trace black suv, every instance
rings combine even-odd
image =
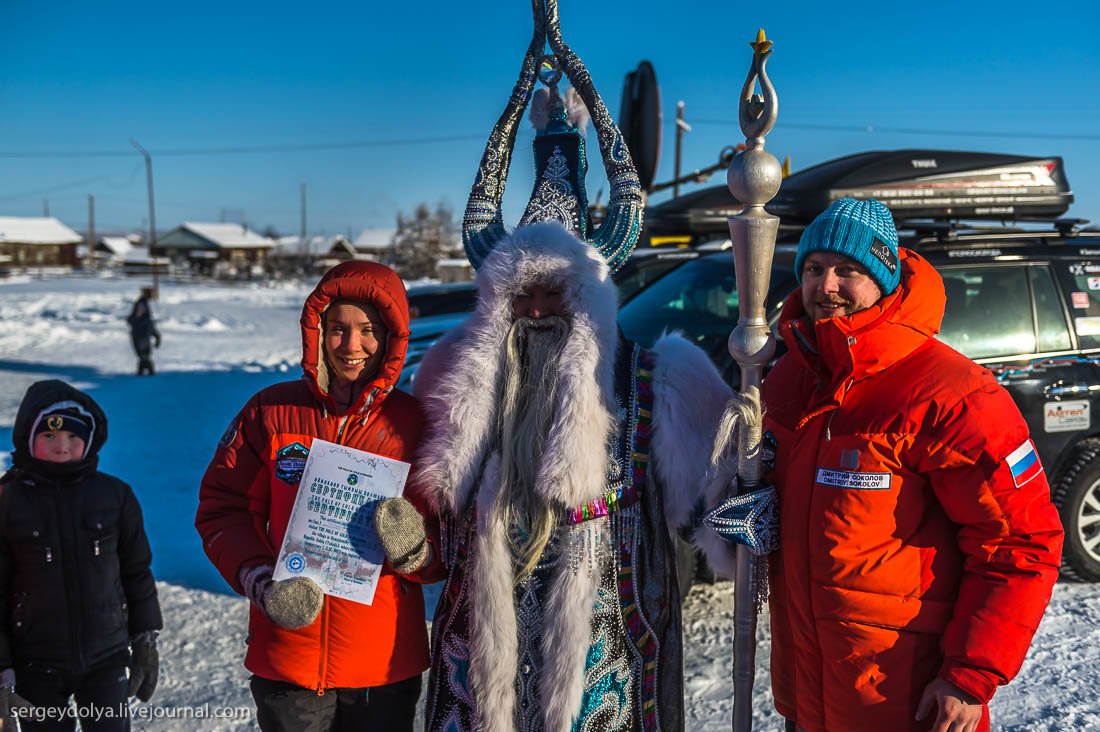
[[[1086,581],[1100,581],[1100,415],[1094,415],[1100,408],[1100,231],[1080,230],[1085,221],[1058,218],[1071,200],[1059,158],[1003,160],[1003,156],[982,156],[982,165],[974,166],[974,154],[902,151],[857,155],[804,171],[817,177],[818,186],[805,185],[806,176],[778,194],[785,230],[777,247],[767,308],[773,327],[784,299],[797,287],[792,266],[800,227],[792,202],[812,191],[823,199],[800,218],[804,223],[831,198],[874,195],[890,205],[900,226],[901,245],[919,251],[942,275],[948,299],[939,339],[991,370],[1013,397],[1026,420],[1044,466],[1066,533],[1062,570],[1067,574]],[[683,263],[621,306],[619,322],[628,337],[648,345],[665,329],[679,329],[704,349],[733,384],[739,379],[725,342],[739,314],[731,253],[725,252]],[[880,180],[865,185],[853,184],[851,178],[866,172],[867,158],[881,170],[887,156],[941,166],[935,185],[954,174],[976,180],[993,180],[1033,182],[1036,176],[1023,178],[1029,165],[1055,181],[1046,203],[992,214],[1029,219],[1027,223],[967,226],[951,219],[955,211],[938,210],[940,215],[923,222],[903,218],[908,211],[887,193],[905,184],[918,188],[923,177],[889,185]],[[941,173],[946,155],[965,157],[955,172]],[[849,179],[838,185],[833,174],[822,184],[822,168],[831,165]],[[919,214],[927,217],[939,207],[925,194]],[[982,213],[958,204],[966,195],[952,199],[961,214],[979,218]],[[711,219],[725,222],[711,207]],[[822,195],[821,187],[842,190]],[[704,220],[704,214],[681,217]]]

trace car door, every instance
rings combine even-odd
[[[1013,398],[1026,421],[1044,465],[1053,473],[1067,449],[1092,430],[1092,413],[1100,404],[1100,369],[1079,357],[1076,340],[1070,326],[1068,305],[1061,296],[1050,261],[978,264],[940,267],[948,300],[939,339],[991,370]]]

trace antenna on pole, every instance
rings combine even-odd
[[[156,237],[155,214],[151,156],[132,136],[129,141],[145,159],[147,178],[147,184],[149,215],[149,226],[150,232],[148,248],[152,271],[153,285],[153,299],[157,299],[159,295],[158,276],[158,264],[156,260]]]
[[[94,194],[88,194],[88,214],[89,220],[87,238],[87,244],[88,250],[87,259],[87,263],[90,270],[94,269],[95,265],[94,258],[94,253],[96,240],[95,229],[94,200]]]

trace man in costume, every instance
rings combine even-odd
[[[777,710],[788,720],[788,729],[808,732],[894,730],[972,731],[989,729],[987,702],[1019,670],[1057,579],[1063,531],[1025,422],[1007,392],[984,369],[935,339],[944,312],[945,294],[941,276],[917,253],[901,248],[889,209],[876,200],[840,199],[802,233],[795,265],[802,287],[788,298],[778,328],[789,349],[763,382],[766,440],[775,442],[774,470],[768,475],[779,491],[781,548],[770,559],[773,693]]]
[[[710,456],[723,407],[733,395],[703,352],[677,335],[665,335],[649,351],[627,341],[617,329],[616,289],[608,273],[630,254],[641,224],[641,190],[626,148],[581,63],[560,39],[555,2],[536,1],[536,34],[509,105],[494,130],[467,208],[463,233],[468,255],[478,271],[479,301],[474,316],[425,355],[413,388],[424,401],[430,433],[418,458],[420,485],[442,516],[442,555],[449,574],[433,623],[432,663],[427,702],[427,730],[548,731],[683,730],[681,632],[674,532],[682,530],[724,571],[731,571],[732,551],[709,529],[697,527],[696,517],[723,498],[732,476],[727,463],[711,469]],[[501,225],[500,201],[515,129],[531,92],[545,28],[556,62],[574,86],[563,105],[545,61],[541,79],[551,87],[532,102],[537,168],[534,194],[519,228],[508,236]],[[591,110],[613,191],[602,226],[590,232],[584,189],[584,147],[577,129],[583,108]]]

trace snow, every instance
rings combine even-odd
[[[54,217],[20,217],[0,216],[0,242],[7,242],[37,244],[63,244],[78,243],[83,240],[81,236]]]
[[[26,386],[42,378],[62,378],[94,395],[108,414],[110,436],[101,454],[101,467],[132,484],[143,506],[166,625],[161,637],[161,681],[152,703],[133,707],[146,717],[135,721],[135,728],[167,731],[256,729],[246,670],[242,667],[247,620],[247,602],[232,593],[205,557],[192,525],[199,481],[219,437],[238,409],[261,387],[300,375],[301,339],[298,323],[302,303],[314,282],[222,284],[161,281],[159,298],[152,306],[164,343],[154,354],[158,376],[137,378],[125,319],[138,292],[149,281],[102,275],[96,277],[0,278],[0,461],[6,464],[15,412]],[[1007,732],[1100,730],[1100,586],[1060,582],[1022,670],[1012,683],[998,691],[991,704],[993,729]],[[695,586],[684,604],[686,729],[693,731],[729,730],[731,717],[733,600],[730,582]],[[772,707],[768,681],[769,640],[766,611],[759,621],[753,726],[759,730],[777,730],[779,721]],[[235,719],[211,718],[235,708],[243,710]]]

